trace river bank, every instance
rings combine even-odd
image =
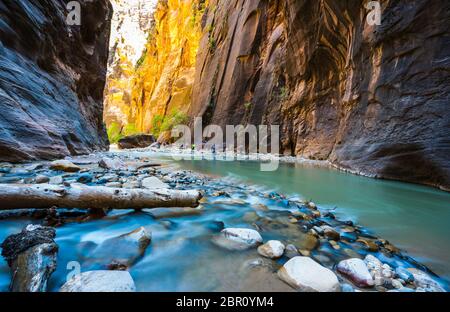
[[[350,220],[342,220],[330,210],[297,197],[288,196],[252,185],[190,171],[179,170],[172,163],[149,157],[147,153],[134,152],[106,153],[68,159],[81,170],[71,173],[50,169],[50,164],[45,162],[28,165],[1,164],[1,183],[48,183],[68,187],[72,184],[82,183],[88,186],[102,185],[119,189],[144,188],[149,178],[156,178],[165,187],[176,190],[200,190],[204,196],[198,208],[171,208],[136,211],[110,211],[105,215],[94,215],[88,210],[53,210],[38,214],[36,210],[1,212],[0,217],[0,240],[19,232],[25,225],[30,223],[56,227],[55,243],[59,246],[57,269],[49,279],[49,291],[57,291],[65,284],[68,272],[67,264],[74,261],[80,263],[82,272],[109,269],[116,250],[107,246],[114,240],[141,228],[151,235],[151,243],[138,252],[138,256],[125,267],[132,277],[137,291],[216,291],[243,290],[288,291],[312,289],[331,291],[435,291],[441,289],[437,282],[446,284],[424,266],[413,260],[392,244]],[[317,276],[330,282],[326,285],[305,285],[304,274],[296,277],[298,265],[317,272]],[[5,292],[11,276],[6,263],[0,263],[0,287]],[[98,165],[105,156],[121,163],[120,168],[103,168]],[[140,166],[159,163],[163,166],[144,168]],[[125,269],[120,265],[113,268]]]

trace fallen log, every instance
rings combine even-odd
[[[52,207],[71,208],[94,209],[137,209],[173,207],[197,207],[202,196],[199,191],[191,190],[185,191],[166,189],[158,189],[154,190],[142,189],[122,189],[99,186],[87,186],[79,184],[73,184],[68,187],[44,184],[35,185],[15,184],[0,184],[0,210],[15,209],[26,209],[30,208],[47,209]]]

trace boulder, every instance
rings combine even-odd
[[[157,178],[155,177],[147,177],[142,180],[142,187],[148,189],[166,189],[170,188],[169,186]]]
[[[337,266],[337,270],[344,275],[350,279],[356,286],[361,287],[374,287],[374,281],[364,261],[357,258],[352,259],[344,260],[340,262]]]
[[[68,160],[56,160],[50,164],[50,169],[57,171],[72,172],[77,172],[81,170],[81,168]]]
[[[337,277],[335,273],[319,264],[310,258],[308,257],[294,257],[287,262],[278,272],[279,278],[296,289],[302,292],[340,292],[341,288]]]
[[[2,245],[2,255],[6,260],[12,271],[12,279],[10,289],[14,292],[45,292],[47,288],[47,282],[51,275],[56,269],[56,264],[58,247],[54,240],[56,232],[53,228],[36,225],[28,225],[21,233],[12,235],[6,238]]]
[[[110,170],[122,170],[126,169],[126,165],[118,158],[114,158],[114,159],[106,157],[104,157],[99,161],[98,165],[102,168]]]
[[[118,141],[118,145],[119,149],[128,149],[141,148],[145,148],[151,146],[154,142],[155,144],[155,139],[153,135],[141,134],[136,134],[138,135],[127,136],[123,138]]]
[[[135,284],[129,272],[125,271],[89,271],[77,275],[67,282],[61,287],[60,292],[135,292],[136,288]]]
[[[266,243],[258,247],[258,253],[263,256],[269,258],[274,259],[279,258],[283,255],[285,248],[285,246],[279,241],[273,240],[271,240]]]
[[[240,251],[250,249],[262,244],[263,240],[260,234],[256,231],[251,229],[237,228],[227,228],[221,231],[220,235],[213,238],[213,242],[217,245],[223,248],[230,250],[236,250]]]
[[[88,257],[91,262],[106,266],[110,269],[127,269],[143,256],[148,246],[150,245],[152,236],[150,232],[142,227],[130,232],[107,240],[102,243],[93,250]]]

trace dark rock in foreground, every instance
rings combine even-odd
[[[150,146],[151,145],[156,142],[155,138],[151,135],[141,134],[137,134],[139,135],[134,135],[125,137],[119,140],[118,142],[118,146],[121,150],[122,149],[145,148]]]
[[[57,0],[37,0],[35,1],[7,1],[0,6],[0,107],[1,114],[0,123],[0,160],[15,162],[38,159],[54,159],[69,155],[89,153],[95,150],[106,150],[108,146],[107,134],[102,121],[103,101],[103,91],[105,83],[110,25],[111,6],[108,0],[90,1],[80,1],[82,8],[82,26],[68,26],[66,22],[67,11],[66,7],[67,1]]]
[[[9,236],[2,244],[2,255],[7,261],[12,271],[12,279],[10,287],[11,291],[16,292],[45,292],[47,288],[47,282],[51,275],[56,269],[56,263],[58,247],[54,240],[56,233],[54,229],[37,225],[29,225],[20,233]]]

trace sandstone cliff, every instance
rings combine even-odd
[[[366,21],[367,11],[362,0],[275,0],[271,1],[255,0],[211,0],[204,18],[205,22],[197,60],[190,117],[203,116],[204,122],[218,124],[281,124],[283,153],[330,161],[336,166],[367,175],[427,184],[450,189],[450,4],[447,0],[382,0],[382,25],[370,26]]]
[[[110,136],[113,140],[120,138],[120,136],[140,132],[151,132],[156,135],[170,127],[176,120],[181,121],[185,119],[191,102],[192,88],[194,82],[195,62],[201,34],[201,22],[205,0],[168,0],[159,2],[149,18],[152,23],[145,31],[147,39],[147,43],[143,52],[139,53],[140,58],[133,60],[130,53],[123,53],[121,49],[115,49],[115,61],[113,65],[114,70],[108,78],[108,87],[106,91],[106,121],[108,125]],[[121,21],[120,25],[129,20],[136,20],[136,16],[142,15],[144,8],[135,4],[123,14],[119,11],[115,11],[115,18]],[[126,36],[123,28],[118,28],[120,41],[130,46],[127,42],[138,35]]]
[[[107,148],[108,142],[102,119],[103,91],[105,82],[110,24],[111,7],[108,0],[90,1],[82,1],[82,26],[67,26],[66,21],[67,12],[66,5],[68,1],[58,0],[47,0],[25,1],[7,0],[0,2],[0,160],[13,162],[36,159],[49,159],[74,154],[88,153],[94,150]]]
[[[154,28],[154,14],[157,0],[135,0],[131,1],[123,0],[111,0],[114,11],[112,20],[109,57],[108,65],[107,82],[105,90],[104,111],[104,119],[108,128],[111,139],[115,141],[118,139],[117,135],[114,131],[118,132],[127,127],[133,131],[133,120],[130,120],[129,116],[131,101],[131,91],[133,87],[133,80],[136,68],[142,61],[145,56],[145,48],[147,44],[148,33]]]

